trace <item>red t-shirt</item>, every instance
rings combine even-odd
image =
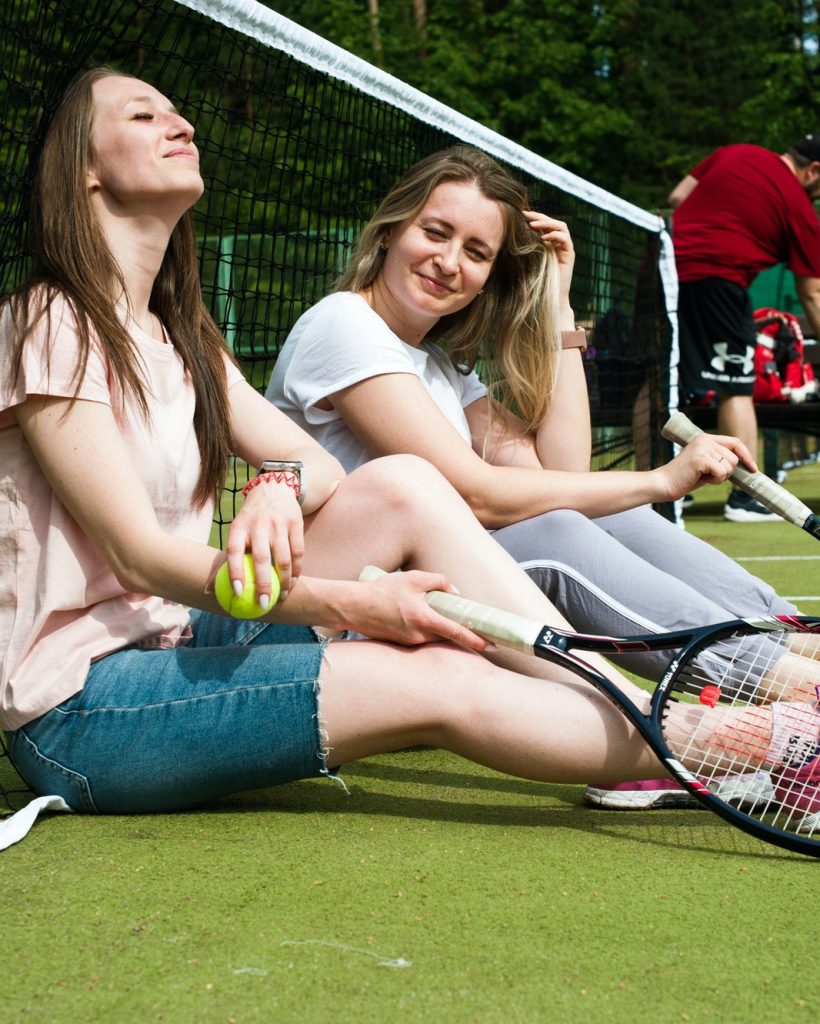
[[[673,214],[673,236],[678,275],[681,282],[717,277],[748,287],[759,271],[783,262],[798,276],[820,277],[820,222],[813,205],[795,175],[778,154],[755,145],[730,145],[717,150],[705,158],[691,173],[699,183]]]

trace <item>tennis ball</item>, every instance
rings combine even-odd
[[[220,567],[215,578],[214,591],[217,601],[224,610],[233,617],[245,619],[257,618],[267,611],[259,604],[256,598],[254,565],[251,554],[244,554],[244,568],[245,584],[241,596],[236,595],[229,577],[227,561]],[[278,577],[274,569],[271,580],[271,607],[278,601],[280,590]]]

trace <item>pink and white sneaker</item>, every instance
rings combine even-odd
[[[589,786],[584,790],[583,799],[588,805],[607,810],[633,810],[698,808],[701,804],[683,786],[671,779],[649,779],[645,780],[620,783],[612,786]]]
[[[698,809],[703,805],[682,786],[672,779],[651,779],[606,786],[588,786],[583,795],[584,802],[597,808],[615,810],[670,809]],[[749,811],[771,799],[774,791],[771,776],[765,771],[746,773],[721,777],[715,790],[718,796],[742,810]]]

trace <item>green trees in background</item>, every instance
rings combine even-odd
[[[818,7],[814,0],[564,0],[264,0],[271,8],[553,161],[644,207],[661,208],[670,189],[706,152],[727,142],[754,141],[780,151],[803,133],[820,129],[813,103],[818,78]]]
[[[662,208],[671,187],[707,152],[727,142],[752,141],[780,151],[805,132],[820,130],[812,101],[818,91],[820,0],[584,0],[263,0],[269,7],[558,164],[646,208]],[[247,120],[259,99],[251,60],[238,49],[235,57],[248,84],[246,95],[234,95],[228,116],[231,123]],[[49,7],[58,6],[61,13],[51,21],[86,15],[54,0],[4,0],[23,18],[46,20]],[[108,8],[113,40],[125,6],[121,0],[109,0]],[[0,52],[15,46],[13,37],[0,40]],[[224,109],[219,83],[211,82],[207,91],[217,91]],[[193,47],[207,46],[207,39],[192,39]],[[83,7],[101,7],[97,0]]]

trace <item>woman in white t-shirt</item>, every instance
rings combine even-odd
[[[464,593],[560,624],[564,622],[512,559],[490,538],[451,486],[429,464],[408,456],[377,460],[347,478],[338,462],[243,380],[200,299],[190,208],[203,192],[193,128],[156,89],[133,78],[98,68],[71,85],[48,128],[31,208],[36,272],[0,308],[0,464],[4,514],[0,520],[0,721],[16,765],[37,793],[58,795],[78,811],[122,813],[180,809],[234,791],[325,773],[356,757],[419,744],[438,745],[501,770],[540,780],[582,781],[596,775],[638,777],[659,765],[639,735],[609,703],[572,673],[514,653],[488,650],[478,635],[437,615],[424,600],[427,591],[457,583]],[[269,609],[256,620],[233,620],[220,612],[212,582],[226,555],[208,544],[213,502],[232,450],[256,467],[268,459],[290,463],[253,479],[229,532],[227,561],[235,587],[242,591],[244,552],[254,556],[258,602]],[[739,720],[734,710],[685,708],[680,728],[714,736],[719,763]],[[760,756],[779,757],[777,710],[760,714]],[[377,639],[325,644],[312,625],[353,630]],[[368,561],[405,572],[366,584],[355,580]],[[272,558],[284,598],[271,603]],[[648,697],[622,678],[618,682],[645,706]]]
[[[502,546],[509,551],[577,629],[614,635],[679,629],[739,617],[796,613],[795,607],[727,557],[654,513],[648,503],[675,500],[701,484],[724,482],[740,460],[755,469],[751,454],[737,438],[702,435],[666,466],[646,472],[590,473],[591,427],[582,358],[584,335],[576,329],[569,295],[575,253],[567,224],[529,210],[526,190],[486,154],[466,146],[456,146],[420,161],[395,185],[363,231],[351,261],[332,293],[297,320],[274,369],[266,396],[338,457],[348,471],[377,456],[407,452],[426,458],[444,474]],[[686,804],[680,787],[643,782],[637,787],[597,787],[587,792],[588,801],[612,807]],[[472,368],[480,358],[500,375],[494,389],[503,402],[490,396]],[[818,656],[817,637],[803,642],[806,656]],[[624,655],[622,664],[645,673],[646,660],[639,666]],[[656,675],[663,670],[665,658],[659,653],[653,664]],[[820,663],[808,664],[809,678],[818,678]]]

